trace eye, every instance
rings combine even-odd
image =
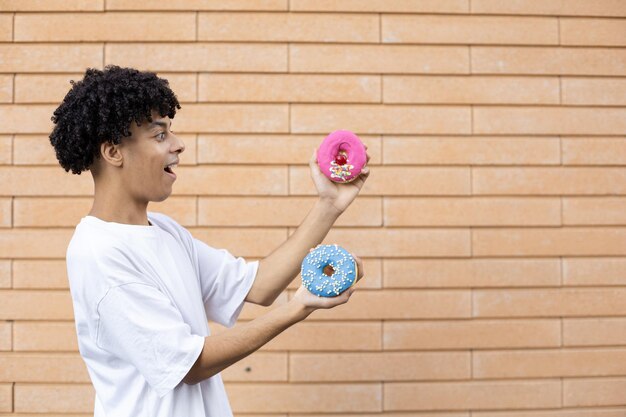
[[[162,132],[158,133],[156,137],[160,139],[164,139],[166,135],[166,133],[165,132]]]

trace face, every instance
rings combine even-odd
[[[131,123],[131,136],[122,141],[123,145],[119,148],[123,156],[123,168],[121,172],[123,180],[134,199],[143,202],[153,201],[158,202],[165,200],[171,193],[173,184],[176,180],[175,173],[177,166],[172,166],[169,173],[165,170],[166,166],[180,160],[178,155],[184,151],[186,145],[171,131],[171,120],[168,116],[162,117],[156,112],[152,112],[152,122],[145,120],[139,127],[135,122]]]

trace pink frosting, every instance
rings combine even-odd
[[[352,181],[360,174],[362,169],[366,163],[366,148],[357,135],[347,130],[336,130],[328,135],[324,140],[320,146],[317,153],[317,161],[323,174],[333,181],[343,183]],[[336,162],[336,158],[339,153],[347,159],[346,163],[341,165]]]

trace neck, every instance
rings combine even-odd
[[[95,181],[95,191],[93,204],[89,214],[105,221],[125,224],[138,225],[150,225],[147,216],[147,210],[148,202],[134,200],[130,195],[123,193],[124,187],[118,186],[106,186]]]

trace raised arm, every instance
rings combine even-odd
[[[281,245],[265,258],[261,260],[254,283],[245,301],[267,306],[273,302],[294,278],[298,275],[302,261],[310,249],[321,243],[338,217],[342,214],[357,196],[369,175],[369,170],[366,166],[358,178],[348,184],[338,184],[331,181],[321,173],[316,160],[316,151],[314,151],[309,161],[312,178],[317,190],[319,198],[295,232]],[[371,158],[367,155],[367,162]]]

